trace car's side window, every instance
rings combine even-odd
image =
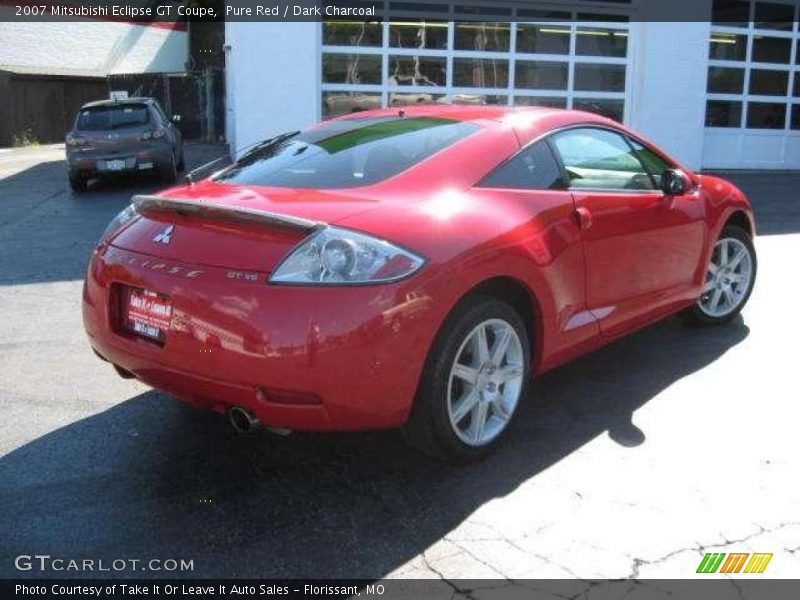
[[[541,190],[556,189],[565,189],[561,170],[547,141],[540,141],[525,148],[504,164],[492,172],[480,183],[480,187],[486,187],[516,189],[537,189]]]
[[[570,189],[649,190],[655,190],[655,184],[634,150],[622,135],[605,129],[595,128],[577,128],[552,135],[552,139],[564,165]]]
[[[634,148],[643,164],[655,181],[657,187],[661,188],[661,179],[664,171],[673,167],[656,153],[634,139],[628,137],[628,140]]]

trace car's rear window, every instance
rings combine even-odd
[[[227,169],[215,177],[216,181],[235,184],[309,188],[343,188],[370,185],[396,175],[478,130],[478,125],[449,119],[393,116],[355,119],[329,122],[301,133],[286,134],[260,144]]]
[[[77,122],[77,130],[91,131],[115,129],[145,125],[149,122],[150,115],[146,105],[142,104],[124,104],[117,106],[101,106],[82,109],[79,114]]]

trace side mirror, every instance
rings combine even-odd
[[[176,114],[171,117],[170,121],[177,124],[178,122],[179,124],[181,120],[181,116]]]
[[[685,194],[689,188],[689,183],[685,175],[678,170],[672,169],[667,169],[662,173],[661,180],[661,188],[665,195],[670,196],[676,196]]]

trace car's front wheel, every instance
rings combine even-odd
[[[508,429],[520,400],[524,397],[530,372],[530,348],[527,331],[521,317],[512,306],[494,297],[475,296],[462,303],[447,320],[436,340],[426,363],[414,409],[404,430],[407,438],[412,445],[428,454],[459,461],[480,457],[496,446]]]
[[[717,324],[728,322],[740,313],[750,296],[756,276],[757,262],[755,250],[751,237],[739,227],[730,226],[724,228],[714,248],[707,270],[703,292],[695,305],[686,314],[690,321],[699,324]]]

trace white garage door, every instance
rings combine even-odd
[[[713,0],[713,21],[709,46],[709,65],[707,85],[706,129],[703,153],[703,167],[710,168],[800,168],[800,80],[797,73],[800,66],[797,28],[798,6],[794,1]]]
[[[562,4],[549,9],[541,3],[472,2],[468,5],[418,0],[411,2],[387,2],[384,8],[393,10],[391,22],[322,22],[321,91],[320,105],[322,118],[373,108],[450,101],[465,103],[509,105],[539,105],[592,110],[624,122],[628,100],[630,36],[626,2],[612,2],[609,7],[576,2],[576,7]],[[399,9],[409,9],[407,19]]]

